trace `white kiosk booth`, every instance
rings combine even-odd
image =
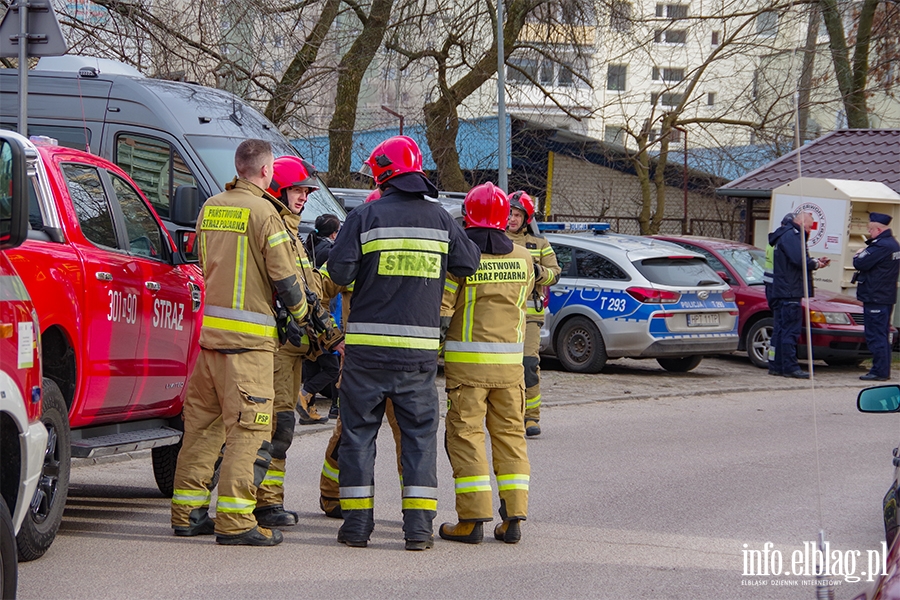
[[[789,213],[809,212],[813,215],[814,225],[809,237],[808,250],[811,257],[826,256],[832,260],[828,267],[814,271],[813,279],[815,288],[844,294],[856,298],[856,284],[851,282],[854,270],[852,263],[855,253],[864,246],[867,235],[868,214],[873,211],[893,216],[891,225],[896,233],[900,228],[900,195],[881,182],[870,182],[830,179],[800,178],[773,190],[770,213],[769,230],[774,231],[780,224],[784,216]],[[898,321],[898,311],[894,312],[894,323]]]

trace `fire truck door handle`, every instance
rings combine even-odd
[[[145,281],[145,287],[149,290],[154,292],[159,291],[161,287],[159,283],[151,281],[147,281],[146,283]]]
[[[96,278],[101,281],[112,281],[113,277],[111,273],[105,272],[96,272]]]

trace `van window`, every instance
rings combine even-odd
[[[57,140],[58,145],[66,147],[85,151],[89,145],[91,140],[91,131],[89,127],[73,127],[29,124],[28,129],[29,136],[45,136]],[[1,123],[0,128],[13,131],[17,131],[17,124]]]
[[[116,150],[114,160],[138,185],[159,215],[164,218],[168,218],[170,201],[176,188],[182,185],[197,186],[196,180],[180,155],[169,143],[158,139],[131,134],[122,134],[116,137]]]
[[[129,241],[130,253],[150,258],[162,259],[163,237],[157,222],[139,194],[129,183],[114,173],[108,172],[117,199],[120,205]]]
[[[117,241],[112,217],[105,192],[97,169],[91,166],[72,163],[62,164],[62,170],[66,180],[69,191],[82,231],[87,239],[97,245],[109,248],[117,248]]]

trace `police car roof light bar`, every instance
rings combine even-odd
[[[602,232],[610,229],[609,223],[603,223],[599,222],[593,223],[569,222],[541,222],[537,224],[540,232],[574,232],[587,231]]]

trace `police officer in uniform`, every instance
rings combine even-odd
[[[521,538],[520,522],[527,517],[530,470],[524,433],[525,385],[522,365],[525,330],[525,301],[534,284],[534,269],[531,253],[504,236],[510,211],[506,194],[490,182],[475,187],[467,194],[464,204],[467,236],[482,250],[479,270],[469,278],[446,277],[442,315],[451,315],[444,350],[448,410],[446,418],[446,448],[453,469],[458,524],[442,524],[438,534],[444,539],[473,544],[483,542],[483,523],[492,521],[492,493],[489,463],[486,454],[484,429],[486,425],[491,440],[493,468],[499,489],[501,522],[494,530],[495,539],[516,544]]]
[[[780,301],[776,301],[772,296],[772,289],[774,266],[774,255],[775,247],[770,243],[768,243],[765,250],[765,263],[763,277],[764,287],[767,304],[774,314],[777,305]],[[779,342],[775,336],[776,330],[773,326],[773,333],[769,341],[769,345],[767,353],[768,371],[769,375],[781,376],[775,366],[775,351]],[[794,213],[789,213],[781,220],[781,227],[790,226],[794,219]]]
[[[889,227],[891,216],[874,212],[869,215],[868,231],[870,239],[866,240],[866,247],[862,249],[854,256],[853,265],[857,272],[857,297],[864,305],[864,324],[867,346],[873,357],[872,368],[867,374],[860,376],[860,380],[873,381],[886,381],[890,378],[891,356],[890,329],[891,314],[897,298],[897,283],[900,272],[900,248]]]
[[[273,355],[279,342],[272,296],[277,293],[290,313],[290,335],[296,339],[308,312],[290,236],[279,213],[279,203],[265,191],[272,177],[274,157],[269,142],[252,139],[240,143],[234,156],[238,177],[226,186],[226,191],[206,200],[197,222],[200,262],[206,284],[203,320],[200,337],[201,351],[185,392],[183,445],[178,458],[175,476],[171,521],[176,535],[190,536],[216,533],[216,543],[230,545],[274,546],[282,541],[282,532],[258,526],[254,514],[257,491],[272,461],[270,439],[273,420]],[[220,450],[222,457],[215,525],[208,515],[210,496],[209,487]]]
[[[258,523],[266,527],[286,527],[295,525],[299,518],[297,512],[284,510],[284,485],[287,451],[292,444],[296,420],[295,407],[301,399],[297,410],[303,410],[301,389],[303,360],[314,358],[322,349],[310,343],[309,335],[304,335],[300,340],[306,342],[299,347],[287,340],[276,352],[274,358],[274,420],[272,430],[272,461],[257,492],[257,506],[254,513]],[[319,188],[314,166],[295,156],[283,156],[274,161],[274,175],[267,192],[280,201],[280,212],[290,238],[297,265],[302,273],[301,285],[318,297],[322,296],[319,274],[314,270],[299,236],[300,215],[309,193]],[[317,310],[321,321],[330,325],[331,317],[320,302],[313,310]],[[339,346],[342,335],[335,330],[329,340],[329,345]]]
[[[525,371],[526,399],[525,426],[527,437],[540,435],[540,408],[541,402],[540,379],[540,332],[544,319],[544,300],[547,286],[553,285],[558,279],[561,271],[551,245],[545,238],[534,235],[528,230],[528,225],[533,219],[535,212],[535,204],[531,197],[523,191],[518,191],[508,195],[511,208],[507,234],[514,243],[529,250],[533,259],[535,274],[535,285],[527,303],[527,315],[523,364]]]
[[[403,531],[407,550],[423,550],[433,546],[433,522],[437,507],[436,441],[440,405],[434,385],[440,336],[440,308],[446,271],[465,278],[478,269],[480,253],[461,228],[439,204],[424,197],[437,195],[437,189],[423,174],[421,152],[413,139],[398,135],[379,144],[365,163],[382,191],[382,198],[351,211],[333,246],[327,266],[332,280],[339,285],[355,284],[345,336],[345,361],[342,376],[340,414],[343,425],[339,460],[340,502],[344,522],[338,535],[338,541],[354,547],[365,547],[373,529],[375,439],[383,418],[386,398],[391,398],[401,433]]]

